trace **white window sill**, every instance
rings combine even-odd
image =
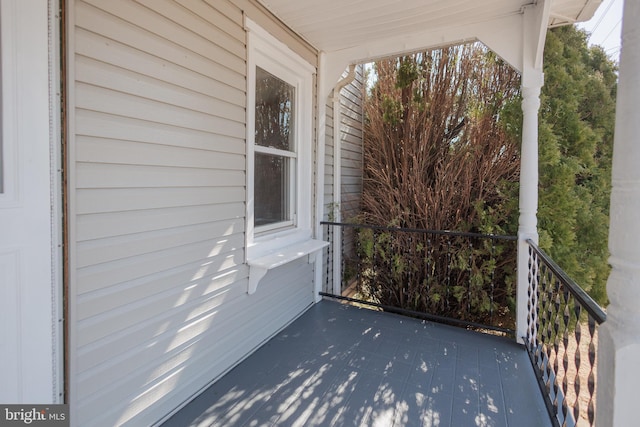
[[[298,259],[312,254],[326,247],[329,243],[324,241],[312,239],[308,239],[270,252],[257,258],[247,260],[249,267],[249,278],[248,293],[253,294],[257,289],[258,284],[268,271]]]

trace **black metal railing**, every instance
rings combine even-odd
[[[409,315],[451,324],[496,331],[514,336],[515,327],[516,263],[517,237],[511,236],[389,227],[345,223],[323,222],[326,240],[330,241],[325,260],[325,282],[322,295],[358,302]],[[341,265],[333,266],[335,239],[340,239]]]
[[[538,379],[539,384],[553,423],[558,426],[593,425],[595,420],[597,327],[606,320],[606,315],[602,308],[582,289],[545,253],[533,241],[529,240],[528,306],[527,333],[525,344]]]

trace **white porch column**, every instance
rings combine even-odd
[[[518,342],[523,343],[527,328],[528,274],[528,249],[527,238],[538,243],[537,222],[538,190],[538,114],[540,103],[539,95],[543,82],[543,75],[540,70],[530,69],[523,72],[522,95],[522,106],[523,114],[521,160],[519,207],[520,212],[518,233],[517,292],[516,338]]]
[[[607,286],[607,292],[610,303],[607,310],[607,319],[599,331],[598,353],[597,404],[596,424],[601,427],[638,425],[637,389],[640,382],[640,281],[640,149],[640,85],[638,81],[640,68],[640,0],[626,0],[623,13],[622,48],[620,61],[613,162],[609,241],[611,272]]]

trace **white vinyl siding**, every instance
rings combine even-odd
[[[333,104],[329,98],[326,107],[325,143],[325,157],[324,161],[325,165],[324,170],[325,175],[324,180],[324,201],[325,205],[324,209],[325,215],[325,220],[332,220],[332,213],[334,209],[335,197],[333,189],[334,160],[333,121]]]
[[[363,168],[362,146],[363,140],[363,97],[364,67],[358,64],[354,80],[342,89],[340,95],[340,171],[336,170],[334,158],[334,115],[332,98],[327,100],[325,168],[324,182],[325,220],[335,220],[334,214],[339,208],[342,222],[350,221],[361,212]],[[345,234],[341,236],[341,229],[336,227],[334,231],[334,238],[340,239],[345,251],[353,251],[353,234],[351,229],[345,229]],[[327,259],[326,254],[324,259],[325,267],[323,289],[333,291],[333,259]],[[334,173],[340,173],[340,196],[334,189]],[[329,285],[325,282],[329,276]],[[322,232],[327,233],[326,226]],[[346,77],[346,71],[342,77]]]
[[[73,423],[80,426],[152,425],[233,366],[313,302],[313,266],[303,259],[268,272],[255,295],[247,295],[248,269],[245,263],[246,143],[246,45],[242,6],[255,15],[262,12],[255,5],[227,0],[154,0],[126,1],[78,0],[70,2],[72,21],[70,37],[72,80],[69,84],[71,113],[70,132],[70,209],[72,270],[70,274],[70,401],[74,414]],[[259,15],[255,19],[278,26],[271,16]]]
[[[328,98],[326,106],[325,143],[324,168],[324,199],[323,216],[322,220],[327,221],[334,221],[334,206],[335,196],[333,190],[334,151],[333,138],[333,104]],[[321,287],[323,291],[327,292],[331,286],[333,274],[333,262],[331,254],[332,248],[330,245],[328,250],[323,252],[323,275]],[[328,240],[330,231],[326,226],[322,226],[323,240]]]
[[[334,170],[334,123],[333,104],[329,97],[326,107],[325,166],[324,190],[325,212],[325,219],[329,219],[335,202],[339,204],[343,221],[349,219],[360,212],[361,205],[363,161],[362,153],[363,129],[363,105],[364,75],[363,66],[359,65],[356,69],[355,79],[341,90],[340,103],[341,112],[340,117],[340,124],[341,180],[341,198],[337,201],[333,186],[333,174],[339,172]]]
[[[361,208],[363,169],[363,83],[364,79],[363,72],[364,66],[357,66],[355,79],[342,90],[341,104],[342,112],[341,116],[343,129],[341,145],[341,208],[343,221],[347,221],[360,213]]]

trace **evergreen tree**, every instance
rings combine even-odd
[[[588,47],[585,33],[571,25],[550,30],[547,36],[544,60],[545,83],[541,95],[539,138],[539,221],[540,245],[575,281],[601,303],[606,303],[605,286],[609,271],[607,246],[612,146],[615,117],[616,67],[600,47]]]

